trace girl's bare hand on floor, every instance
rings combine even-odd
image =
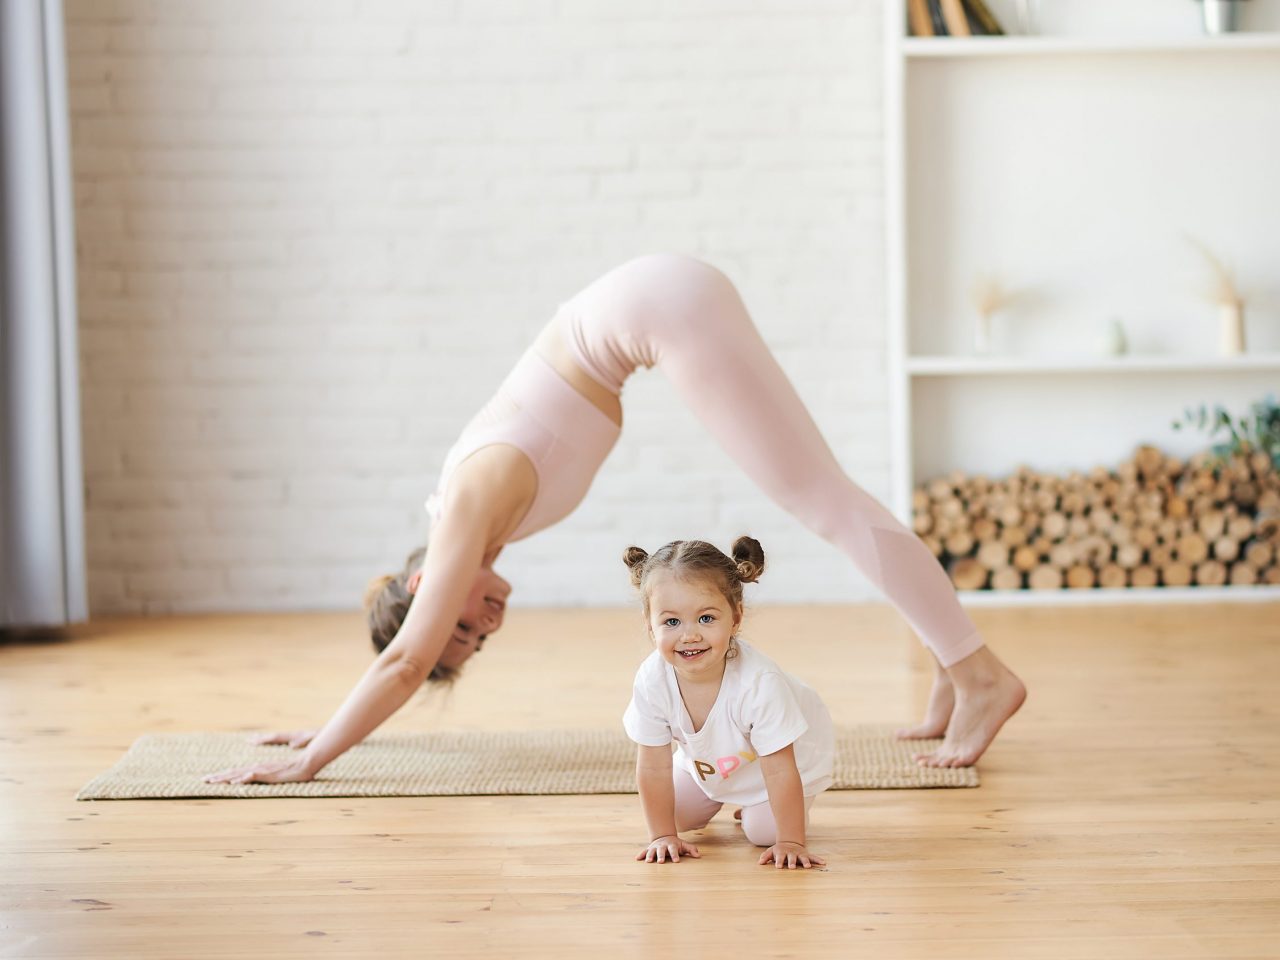
[[[673,835],[656,838],[634,858],[639,861],[662,863],[668,859],[672,862],[679,862],[681,854],[700,859],[700,853],[695,845],[688,843],[677,836]]]
[[[773,860],[776,868],[783,868],[794,869],[798,866],[805,868],[813,866],[826,866],[825,858],[809,853],[804,845],[785,841],[779,841],[764,851],[758,862],[763,866]]]

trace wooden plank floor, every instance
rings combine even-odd
[[[755,866],[756,855],[723,814],[698,836],[704,859],[659,867],[631,860],[646,836],[635,797],[442,798],[76,803],[73,794],[144,732],[299,727],[323,720],[370,658],[355,615],[250,616],[106,621],[63,643],[0,643],[0,958],[448,956],[453,957],[616,956],[962,958],[1274,958],[1280,955],[1280,605],[977,610],[989,640],[1028,682],[1030,700],[982,763],[980,790],[828,792],[815,806],[811,848],[829,856],[828,870],[793,873]],[[618,724],[634,666],[647,650],[634,610],[515,611],[452,695],[418,700],[392,721],[391,728],[524,728]],[[919,711],[929,686],[925,661],[892,611],[869,607],[762,608],[749,613],[748,636],[822,691],[839,722],[908,720]]]

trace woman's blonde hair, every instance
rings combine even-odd
[[[407,588],[409,579],[421,569],[427,548],[423,545],[409,554],[400,573],[377,576],[367,586],[363,602],[373,646],[378,653],[382,652],[399,632],[414,597]],[[436,663],[427,678],[428,682],[452,684],[461,673],[460,669]]]
[[[737,619],[741,618],[743,606],[743,584],[756,582],[764,572],[765,561],[763,549],[758,541],[743,535],[734,541],[731,558],[712,544],[700,540],[674,541],[663,546],[651,555],[636,545],[624,550],[623,560],[630,571],[632,584],[640,592],[646,619],[649,615],[649,580],[656,571],[668,571],[681,578],[698,578],[711,580],[730,604]]]

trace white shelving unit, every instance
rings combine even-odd
[[[1186,406],[1219,402],[1236,411],[1280,387],[1280,291],[1269,285],[1280,264],[1279,130],[1274,104],[1280,101],[1280,0],[1246,3],[1245,33],[1203,36],[1198,3],[1154,0],[1044,2],[1038,36],[908,38],[904,0],[888,0],[885,60],[889,349],[892,409],[893,510],[905,521],[915,485],[956,468],[999,477],[1024,464],[1052,472],[1116,464],[1145,441],[1182,455],[1207,446],[1207,438],[1170,427]],[[1039,603],[1280,598],[1280,587],[965,593],[966,603]],[[1192,239],[1235,268],[1246,302],[1249,353],[1234,357],[1217,356],[1217,311],[1204,295],[1211,272]],[[994,275],[1015,297],[996,319],[991,353],[975,354],[969,289],[981,274]],[[1101,347],[1113,318],[1124,323],[1131,352],[1111,357]],[[1010,35],[1020,28],[1013,0],[986,0]]]
[[[986,375],[1002,373],[1046,373],[1113,374],[1166,372],[1199,373],[1232,373],[1246,371],[1272,371],[1280,380],[1280,353],[1204,360],[1186,357],[1153,355],[1106,358],[1084,356],[1015,358],[1009,357],[912,356],[906,359],[907,372],[913,376],[947,376]]]
[[[1140,39],[1089,37],[1006,36],[1002,37],[938,38],[904,37],[901,42],[902,54],[907,57],[942,57],[1039,56],[1049,54],[1086,54],[1200,53],[1239,50],[1280,50],[1280,33],[1240,33],[1208,37],[1173,37],[1166,39]]]

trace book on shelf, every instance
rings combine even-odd
[[[914,37],[997,37],[1004,36],[1005,32],[987,4],[980,0],[906,0],[906,10],[910,35]]]
[[[965,10],[969,17],[972,30],[974,34],[996,36],[1005,34],[1002,27],[983,0],[963,0]]]
[[[909,35],[920,37],[947,36],[998,36],[1004,34],[1003,28],[983,0],[907,0]]]
[[[928,0],[908,0],[908,9],[910,33],[915,36],[934,36],[934,31],[930,13]]]
[[[939,3],[948,34],[954,36],[970,36],[970,31],[962,0],[939,0]]]
[[[940,5],[940,0],[927,0],[928,8],[933,29],[934,34],[940,36],[947,36],[948,32]]]

